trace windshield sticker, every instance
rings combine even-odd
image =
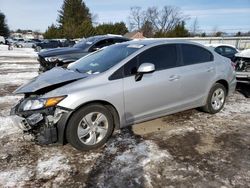
[[[86,44],[90,44],[89,45],[94,43],[92,42],[88,42],[90,41],[86,42]]]

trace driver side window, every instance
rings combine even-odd
[[[91,48],[91,52],[95,51],[104,47],[107,46],[114,44],[114,40],[112,39],[105,39],[103,40],[102,40],[98,42]]]
[[[155,67],[156,71],[176,67],[177,65],[177,52],[176,45],[172,44],[167,44],[169,45],[162,45],[154,47],[151,48],[143,52],[136,57],[134,58],[130,61],[124,66],[124,77],[134,75],[138,72],[137,71],[138,67],[143,63],[151,63],[155,65]]]

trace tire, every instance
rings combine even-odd
[[[227,94],[227,90],[226,89],[223,85],[219,83],[215,83],[211,89],[208,95],[207,101],[205,106],[201,107],[201,110],[208,113],[213,114],[218,113],[224,106]]]
[[[35,50],[38,52],[40,52],[42,48],[40,46],[36,46]]]
[[[98,104],[92,104],[83,107],[76,111],[72,116],[69,121],[68,125],[66,129],[66,139],[72,146],[78,150],[82,151],[86,151],[98,148],[104,145],[112,134],[114,129],[114,124],[113,117],[111,113],[107,108],[102,105]]]

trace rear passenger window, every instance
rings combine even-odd
[[[183,44],[181,45],[183,61],[184,65],[190,65],[200,63],[206,62],[213,61],[213,57],[212,53],[205,49],[201,47],[194,45],[187,44]]]

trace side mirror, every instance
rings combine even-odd
[[[137,74],[135,76],[135,81],[140,81],[142,79],[143,75],[144,74],[151,73],[155,71],[155,65],[151,63],[144,63],[140,65],[137,71]]]
[[[140,65],[137,71],[139,73],[143,73],[143,74],[147,73],[151,73],[155,71],[155,65],[151,63],[144,63]]]

